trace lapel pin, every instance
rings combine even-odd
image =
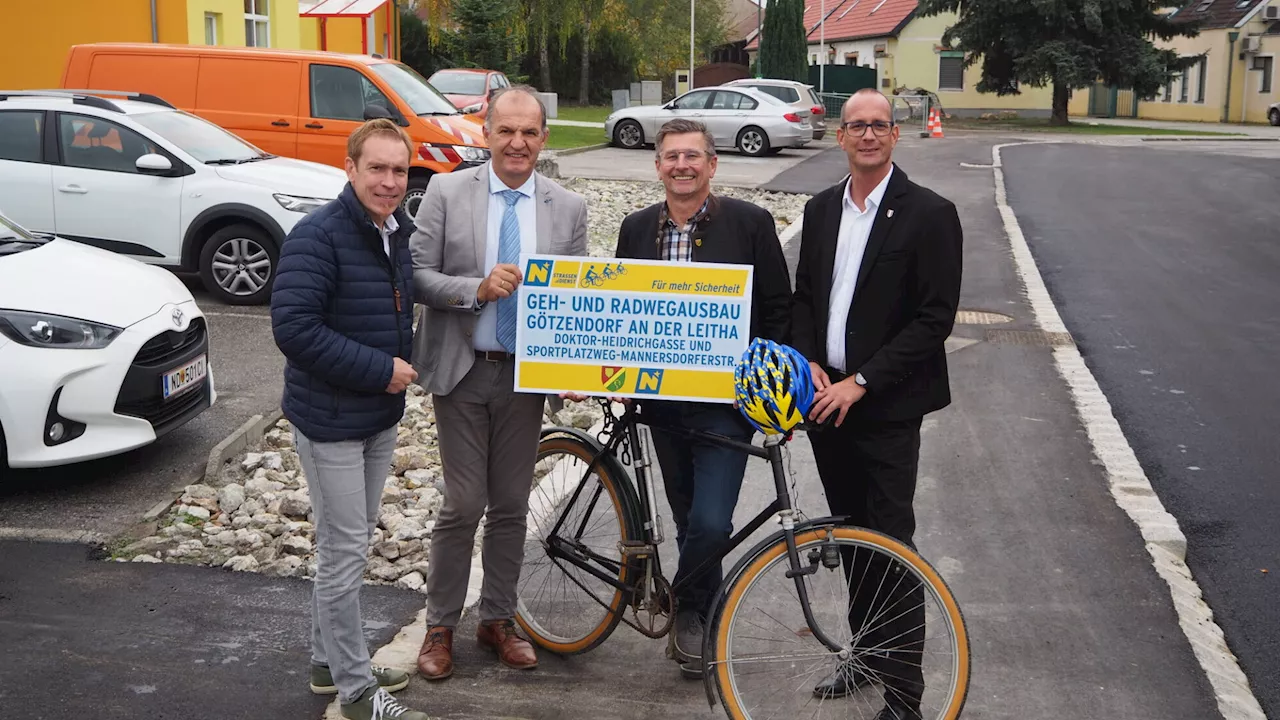
[[[894,214],[894,210],[892,209],[888,209],[886,214],[888,218],[892,218]]]
[[[702,239],[700,238],[695,238],[694,242],[696,246],[700,247],[702,243]]]

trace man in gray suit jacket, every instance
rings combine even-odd
[[[453,674],[453,630],[459,620],[467,590],[475,532],[482,515],[486,521],[482,552],[484,577],[479,608],[478,642],[495,650],[501,663],[525,670],[538,664],[532,645],[517,634],[514,619],[517,601],[516,588],[523,560],[528,502],[546,396],[513,392],[519,253],[586,255],[587,215],[585,198],[562,188],[534,171],[538,155],[548,136],[545,109],[531,87],[516,86],[500,91],[491,102],[484,129],[493,159],[480,167],[434,176],[416,216],[416,230],[410,242],[414,263],[415,299],[425,306],[419,322],[413,358],[419,384],[433,395],[445,481],[445,499],[433,532],[428,569],[427,633],[417,663],[423,677],[437,681]]]

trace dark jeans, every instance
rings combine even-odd
[[[734,450],[678,437],[654,428],[652,432],[653,443],[676,526],[680,563],[672,585],[678,585],[702,563],[724,548],[732,533],[732,518],[742,484],[748,456]],[[662,422],[718,434],[748,443],[755,431],[738,410],[729,405],[662,401],[646,401],[643,407],[645,413]],[[705,618],[712,600],[722,581],[722,565],[716,562],[706,571],[678,590],[676,598],[679,609],[697,611]]]
[[[832,515],[844,515],[854,525],[882,532],[914,548],[913,537],[916,525],[913,507],[919,454],[921,419],[832,427],[808,434]],[[887,655],[866,657],[863,661],[884,680],[886,699],[917,709],[923,692],[922,656],[925,634],[925,599],[922,586],[895,563],[893,568],[884,557],[867,558],[866,553],[845,552],[843,559],[852,597],[848,620],[856,638],[871,619],[873,628],[856,642],[859,649],[870,651],[889,649]]]

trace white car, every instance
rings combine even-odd
[[[100,249],[59,238],[34,235],[0,213],[0,470],[60,465],[112,455],[143,446],[199,415],[216,401],[205,320],[186,286],[170,272]]]
[[[0,91],[0,207],[8,208],[11,218],[35,232],[49,233],[178,271],[199,273],[206,288],[220,301],[241,306],[268,302],[280,245],[289,231],[306,213],[337,197],[346,183],[345,172],[329,166],[270,155],[221,128],[150,95],[99,91]]]
[[[751,88],[719,86],[695,89],[662,105],[633,106],[615,111],[605,120],[605,133],[612,143],[627,149],[635,149],[654,143],[659,129],[669,120],[680,118],[701,121],[711,134],[717,148],[736,148],[739,152],[753,157],[776,153],[785,148],[802,148],[814,138],[808,114],[802,116],[780,100]]]

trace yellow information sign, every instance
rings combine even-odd
[[[733,370],[750,341],[752,266],[532,255],[520,258],[525,280],[520,287],[516,361],[516,391],[545,393],[576,392],[595,395],[731,403],[734,398]]]

